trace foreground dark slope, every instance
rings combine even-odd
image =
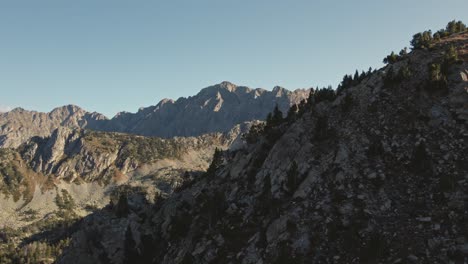
[[[468,131],[467,127],[468,87],[468,33],[463,33],[444,39],[431,50],[415,50],[401,60],[370,75],[359,84],[341,91],[333,101],[316,102],[302,109],[306,112],[269,128],[253,143],[238,151],[224,153],[223,163],[215,162],[216,172],[211,171],[167,199],[161,198],[154,206],[138,200],[138,193],[130,195],[128,216],[122,215],[121,210],[110,207],[85,219],[72,239],[71,246],[60,258],[59,263],[331,263],[463,263],[467,261],[468,247],[467,191],[468,185]],[[461,61],[450,65],[447,76],[447,89],[430,81],[428,64],[442,62],[444,54],[452,43],[457,50]],[[403,78],[389,79],[389,72],[398,72],[401,67],[409,68],[412,74]]]

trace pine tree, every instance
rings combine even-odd
[[[309,106],[307,101],[304,98],[300,103],[298,107],[298,116],[302,116],[304,114],[308,107]]]
[[[298,104],[293,104],[295,105],[292,105],[288,111],[287,119],[288,121],[292,121],[296,120],[298,115],[299,109],[297,105]]]
[[[116,216],[120,218],[123,217],[127,216],[129,212],[128,200],[127,195],[125,192],[123,192],[119,195],[119,199],[118,202],[116,206]]]
[[[432,47],[432,43],[433,39],[431,30],[430,30],[419,33],[418,33],[414,35],[412,40],[410,42],[414,50],[415,49],[427,49]]]
[[[314,102],[317,103],[324,101],[331,101],[335,100],[336,96],[336,94],[334,90],[333,90],[331,86],[327,87],[329,88],[325,88],[317,90],[314,95]]]
[[[312,87],[309,93],[308,99],[307,100],[307,104],[309,107],[313,105],[314,101],[314,92],[315,92],[313,88]]]
[[[451,34],[455,33],[457,32],[457,28],[456,21],[454,20],[452,21],[451,21],[447,24],[446,28],[446,32],[447,31]]]
[[[267,124],[272,122],[272,113],[271,112],[269,113],[268,114],[266,118],[266,122]]]
[[[443,79],[443,75],[441,69],[441,65],[439,64],[432,64],[428,67],[430,67],[429,71],[430,73],[429,79],[433,82],[441,81]]]
[[[428,88],[431,90],[445,90],[447,87],[447,79],[442,69],[448,67],[446,66],[442,67],[439,63],[434,63],[429,65],[429,84]]]
[[[298,170],[298,166],[296,162],[294,161],[293,161],[288,171],[287,176],[287,189],[290,194],[293,194],[298,184],[298,177],[299,173]]]
[[[273,114],[272,116],[274,125],[277,125],[281,123],[283,119],[283,114],[279,109],[278,104],[276,104],[274,110],[273,109]]]
[[[383,59],[383,63],[387,64],[391,64],[396,63],[399,59],[398,55],[396,54],[392,51],[390,55],[389,55]]]
[[[453,64],[459,61],[458,54],[458,53],[454,45],[450,45],[450,46],[445,53],[444,58],[444,62],[448,64]]]
[[[467,27],[462,21],[458,21],[457,24],[457,25],[459,32],[463,32],[467,31]]]
[[[356,70],[353,78],[353,85],[355,85],[359,83],[359,74],[358,70]]]
[[[410,70],[409,66],[405,65],[400,68],[398,74],[398,80],[400,81],[408,79],[412,76],[411,68]]]
[[[407,47],[403,48],[399,53],[399,56],[404,57],[408,55]]]
[[[216,148],[213,157],[212,162],[209,167],[207,171],[207,175],[210,176],[214,176],[216,172],[221,166],[223,162],[222,152],[220,149]]]

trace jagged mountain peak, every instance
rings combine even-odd
[[[237,124],[247,121],[258,120],[263,120],[277,103],[284,113],[292,104],[297,104],[308,97],[308,90],[287,91],[283,88],[272,91],[261,89],[252,89],[245,86],[238,86],[232,83],[224,81],[224,82],[204,88],[194,96],[180,98],[176,100],[162,99],[157,105],[140,109],[137,113],[129,113],[121,114],[113,118],[105,129],[107,131],[116,131],[151,136],[169,137],[176,136],[197,136],[205,133],[229,131]]]
[[[58,107],[54,108],[50,113],[58,112],[62,112],[66,111],[70,113],[74,113],[84,111],[86,111],[82,109],[82,108],[76,105],[72,104],[67,104],[69,105],[65,105]]]
[[[238,87],[238,86],[228,81],[224,81],[219,84],[220,87],[232,92],[233,91]]]
[[[16,107],[11,110],[5,113],[18,113],[27,111],[29,111],[21,107]]]
[[[247,93],[251,91],[251,89],[247,87],[243,86],[239,86],[227,81],[226,81],[221,82],[221,83],[210,86],[207,87],[201,90],[196,96],[211,96],[215,95],[220,92],[225,93]]]
[[[175,102],[173,99],[166,98],[162,99],[158,104],[159,105],[169,104],[167,103],[171,104]]]
[[[52,116],[59,115],[70,116],[70,117],[75,115],[78,116],[87,116],[93,119],[100,120],[107,120],[108,118],[104,115],[95,111],[93,112],[89,112],[79,106],[73,104],[69,104],[59,107],[55,108],[51,111],[48,114]]]

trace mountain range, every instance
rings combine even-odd
[[[237,86],[227,81],[222,83],[202,89],[197,95],[176,100],[164,99],[156,105],[140,109],[137,113],[120,112],[110,120],[101,114],[88,112],[77,106],[69,105],[57,108],[48,113],[43,113],[16,108],[6,113],[0,113],[0,147],[17,147],[33,136],[48,136],[58,127],[79,128],[111,132],[120,132],[146,136],[154,136],[168,138],[176,136],[199,136],[203,134],[217,132],[228,132],[236,125],[247,121],[258,120],[264,120],[269,112],[277,105],[285,113],[291,105],[297,104],[308,97],[310,90],[302,89],[290,91],[280,87],[276,87],[271,91],[258,88],[254,90],[244,86]]]

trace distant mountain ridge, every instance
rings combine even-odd
[[[168,138],[176,136],[197,136],[208,133],[217,132],[227,132],[236,125],[246,121],[265,119],[268,113],[277,105],[284,112],[288,110],[291,105],[296,104],[308,96],[310,90],[302,89],[290,91],[281,87],[275,87],[271,92],[260,88],[254,89],[243,86],[237,86],[228,82],[224,82],[202,89],[196,96],[182,97],[176,100],[166,99],[161,100],[157,105],[142,108],[136,113],[121,112],[111,119],[106,118],[103,114],[88,112],[75,105],[68,105],[56,108],[48,113],[43,113],[16,108],[6,113],[0,113],[0,147],[17,147],[33,136],[48,136],[58,127],[80,128],[111,132],[120,132],[148,136],[155,136]]]
[[[164,99],[156,105],[141,109],[136,113],[120,113],[110,120],[103,126],[103,130],[129,133],[148,136],[170,137],[177,136],[196,136],[207,133],[228,131],[237,124],[247,121],[264,119],[277,103],[281,111],[286,112],[292,104],[297,104],[308,96],[309,90],[300,90],[290,91],[278,86],[271,91],[258,88],[254,89],[243,86],[237,86],[226,81],[222,83],[202,89],[197,95],[176,100]]]

